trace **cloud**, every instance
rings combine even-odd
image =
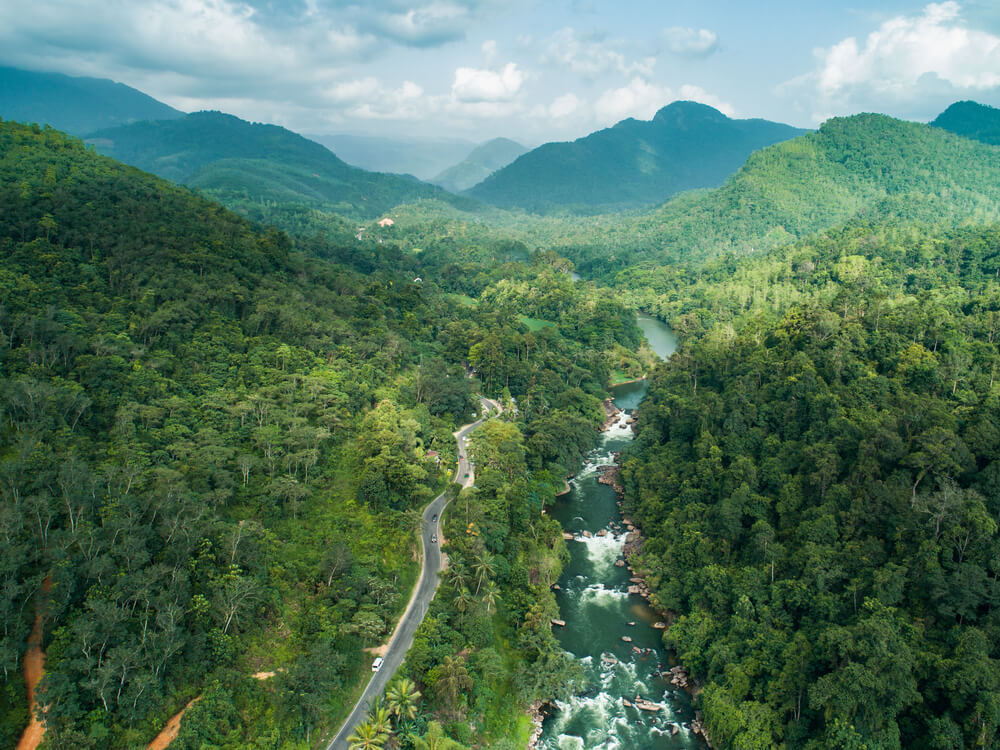
[[[422,7],[410,8],[400,12],[378,13],[369,22],[369,28],[399,43],[417,47],[436,46],[464,38],[472,14],[469,7],[453,3],[433,2]]]
[[[649,57],[634,61],[627,61],[625,55],[615,49],[615,43],[606,42],[600,34],[580,35],[574,28],[566,27],[556,32],[547,40],[541,63],[561,67],[574,73],[594,78],[607,73],[617,72],[627,76],[632,75],[650,76],[656,59]]]
[[[455,100],[468,103],[509,101],[517,94],[524,80],[524,75],[515,63],[509,63],[499,71],[461,67],[456,70],[451,94]]]
[[[861,43],[854,37],[849,37],[828,48],[816,50],[817,68],[778,87],[778,93],[790,96],[804,97],[816,122],[831,114],[844,114],[870,108],[884,110],[888,108],[903,115],[932,116],[945,104],[957,98],[976,96],[1000,88],[1000,36],[971,28],[963,21],[960,5],[956,1],[928,4],[919,15],[894,17],[885,21]]]
[[[698,29],[683,27],[669,27],[662,30],[668,50],[677,55],[692,57],[703,57],[713,54],[718,48],[718,38],[715,32],[705,29]]]
[[[594,113],[597,121],[607,126],[628,117],[634,117],[638,119],[649,119],[661,108],[672,101],[681,99],[701,102],[718,109],[728,116],[735,115],[733,106],[695,85],[685,84],[675,90],[669,87],[657,85],[636,76],[625,86],[604,91],[594,104]]]
[[[573,115],[582,107],[583,103],[574,93],[566,93],[556,98],[545,111],[548,116],[552,118],[559,119]]]

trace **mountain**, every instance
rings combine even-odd
[[[829,120],[817,131],[754,153],[722,188],[679,195],[658,210],[620,219],[614,229],[614,243],[623,250],[609,256],[607,238],[581,247],[581,235],[566,241],[568,252],[582,273],[595,273],[644,261],[656,265],[684,260],[696,260],[726,253],[747,254],[776,248],[855,219],[866,221],[901,221],[931,225],[986,223],[1000,219],[1000,150],[925,124],[901,121],[882,115],[864,114]],[[640,272],[635,284],[642,286],[644,272]]]
[[[930,124],[957,134],[992,145],[1000,145],[1000,109],[972,101],[961,101],[951,105],[934,120]]]
[[[183,113],[129,86],[106,79],[83,77],[73,77],[56,73],[33,72],[10,67],[0,67],[0,117],[9,120],[50,125],[80,137],[98,129],[122,125],[145,120],[162,120],[183,117]]]
[[[212,191],[225,203],[240,200],[288,202],[331,207],[343,213],[368,217],[376,216],[403,202],[434,198],[465,205],[469,200],[452,196],[440,188],[403,176],[368,172],[348,165],[324,146],[279,126],[248,122],[221,112],[196,112],[179,119],[140,123],[94,132],[87,141],[105,154],[177,182]]]
[[[706,105],[681,100],[662,108],[650,122],[628,119],[572,142],[549,143],[530,151],[468,191],[470,195],[497,206],[518,207],[541,213],[562,207],[583,207],[605,210],[631,208],[663,202],[676,193],[692,189],[718,186],[757,149],[800,135],[804,130],[760,119],[735,120]]]
[[[477,145],[473,142],[461,139],[437,138],[396,138],[343,134],[330,135],[309,135],[310,138],[328,147],[349,164],[371,171],[410,174],[424,180],[428,180],[463,159]]]
[[[507,138],[495,138],[475,148],[463,161],[450,167],[434,177],[429,181],[453,192],[460,192],[472,187],[488,177],[495,171],[508,165],[528,150],[520,144]]]

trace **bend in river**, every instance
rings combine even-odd
[[[646,393],[647,383],[643,380],[614,388],[615,402],[624,412],[618,422],[602,436],[600,442],[571,481],[571,491],[556,504],[551,513],[574,538],[568,544],[572,558],[560,578],[557,599],[565,626],[556,632],[562,646],[582,663],[588,683],[585,693],[556,704],[556,710],[545,722],[540,747],[550,750],[582,750],[592,748],[705,748],[703,741],[691,732],[692,709],[690,697],[659,674],[672,666],[661,641],[661,632],[651,626],[660,618],[639,595],[627,593],[630,572],[614,563],[621,558],[626,535],[613,488],[597,483],[598,467],[614,463],[614,455],[634,438],[627,419]],[[637,320],[654,352],[664,359],[676,349],[677,338],[664,324],[646,315]],[[654,711],[625,706],[625,700],[634,704],[637,696],[660,706]]]

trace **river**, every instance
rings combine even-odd
[[[570,482],[571,492],[559,500],[550,512],[575,539],[567,542],[572,557],[561,576],[556,597],[565,627],[555,629],[562,647],[579,660],[589,683],[584,693],[556,703],[556,710],[545,720],[540,746],[549,750],[580,750],[594,748],[656,749],[705,748],[703,741],[689,730],[693,712],[689,695],[654,673],[672,665],[661,641],[661,632],[651,626],[660,618],[640,596],[627,593],[630,572],[613,564],[621,557],[626,534],[611,528],[611,523],[622,524],[613,489],[597,482],[597,467],[615,462],[613,456],[634,438],[625,417],[639,405],[648,388],[645,380],[613,388],[615,402],[626,414],[606,433]],[[677,339],[665,324],[641,314],[637,321],[653,351],[664,359],[676,350]],[[653,712],[626,707],[622,699],[633,701],[637,696],[662,705],[663,709]],[[600,529],[608,530],[605,536],[595,536]],[[622,642],[622,635],[632,638],[630,643]],[[585,538],[584,530],[595,535]]]

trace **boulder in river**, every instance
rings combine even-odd
[[[658,621],[651,626],[655,629],[664,630],[668,627],[666,623],[662,621]]]
[[[621,637],[622,642],[630,643],[632,642],[632,638],[626,635]]]
[[[603,537],[607,536],[608,532],[608,530],[603,528],[599,530],[598,530],[595,535],[597,537]]]
[[[564,620],[560,619],[551,619],[550,623],[554,626],[565,627],[566,623]]]
[[[582,536],[585,538],[592,538],[593,536],[592,532],[588,531],[590,530],[586,530],[582,532]]]
[[[614,565],[617,567],[622,568],[620,567],[625,567],[625,562],[623,559],[619,559],[615,561]]]

